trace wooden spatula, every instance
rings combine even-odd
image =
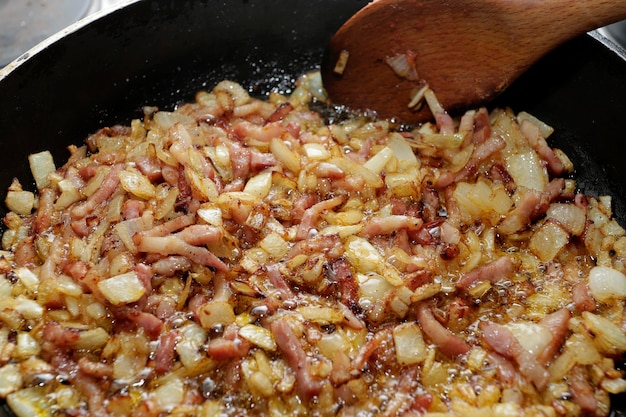
[[[322,67],[323,82],[333,103],[356,109],[376,111],[380,116],[410,123],[425,121],[433,117],[426,106],[409,107],[411,100],[421,87],[428,85],[445,108],[451,111],[471,107],[488,102],[504,90],[520,75],[541,57],[562,43],[585,32],[626,18],[626,0],[376,0],[366,6],[344,24],[331,40]]]

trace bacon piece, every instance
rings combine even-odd
[[[251,151],[243,145],[237,142],[230,142],[228,145],[229,149],[229,153],[231,161],[231,165],[233,172],[233,176],[237,179],[242,178],[242,179],[247,177],[250,171]]]
[[[582,312],[586,311],[593,312],[596,308],[596,303],[588,288],[587,283],[583,282],[579,282],[572,287],[571,292],[572,299],[577,310],[582,313]]]
[[[38,256],[34,246],[34,235],[24,237],[20,242],[19,242],[14,252],[14,261],[17,266],[28,267],[35,267],[37,263]]]
[[[281,121],[276,121],[267,123],[262,126],[243,120],[238,120],[233,126],[233,132],[240,138],[251,138],[261,142],[269,143],[274,138],[279,138],[288,131],[283,126]]]
[[[236,342],[232,340],[228,340],[222,337],[219,337],[211,340],[207,348],[208,355],[212,358],[219,361],[224,361],[230,359],[235,358],[239,356],[239,352],[237,348]]]
[[[494,366],[497,372],[498,379],[506,385],[511,385],[515,380],[517,373],[515,369],[513,364],[507,359],[497,353],[493,352],[488,352],[487,357],[487,362]]]
[[[139,327],[143,329],[148,336],[152,339],[156,339],[159,335],[164,325],[162,321],[152,314],[137,310],[133,309],[128,309],[125,317]]]
[[[281,300],[286,300],[295,297],[295,295],[283,277],[281,272],[279,270],[279,264],[271,264],[266,267],[269,280],[272,285],[277,292],[278,296]]]
[[[124,202],[122,209],[122,218],[125,220],[139,218],[143,212],[145,208],[145,202],[133,199],[129,199]]]
[[[146,289],[146,293],[149,294],[152,290],[152,283],[153,271],[151,267],[143,263],[136,263],[134,270],[139,280]]]
[[[278,162],[273,154],[269,153],[264,153],[252,151],[250,155],[250,172],[257,172],[263,169],[273,166],[277,165]]]
[[[43,341],[48,343],[58,348],[66,348],[70,347],[79,340],[80,336],[78,329],[66,328],[56,322],[50,322],[44,327],[43,334]]]
[[[337,196],[320,202],[306,209],[303,214],[302,218],[296,233],[296,240],[304,240],[308,235],[310,229],[314,228],[315,224],[322,213],[327,210],[331,210],[344,203],[344,196]]]
[[[111,364],[107,364],[99,362],[95,362],[90,360],[86,357],[81,357],[78,361],[78,365],[81,371],[90,376],[97,378],[109,378],[113,376],[113,367]]]
[[[148,178],[151,182],[155,183],[160,181],[163,178],[161,166],[158,158],[154,157],[145,156],[141,156],[136,159],[135,163],[139,171]]]
[[[479,144],[485,142],[491,135],[492,131],[491,126],[489,119],[489,114],[485,108],[480,108],[476,113],[474,117],[474,125],[472,135],[472,143]]]
[[[495,163],[490,169],[488,173],[489,178],[493,181],[502,183],[507,191],[507,192],[511,193],[515,191],[516,187],[514,180],[508,172],[505,167],[498,163]]]
[[[462,275],[456,285],[457,288],[461,290],[466,290],[476,282],[481,281],[487,281],[494,282],[505,279],[511,276],[514,271],[514,264],[510,257],[504,256],[478,267],[467,273]]]
[[[169,372],[174,362],[175,356],[175,347],[180,335],[177,330],[173,330],[160,337],[158,346],[155,353],[155,372],[160,375]]]
[[[266,123],[270,123],[282,121],[290,112],[294,110],[294,106],[289,102],[285,102],[280,104],[276,110],[267,118]]]
[[[121,172],[124,166],[123,164],[117,164],[112,166],[99,187],[87,200],[72,208],[71,215],[73,219],[83,218],[92,212],[100,204],[107,200],[115,191],[120,181],[118,173]]]
[[[450,358],[455,358],[470,351],[471,346],[461,338],[444,327],[435,318],[429,305],[425,303],[420,303],[417,308],[417,319],[420,326],[430,341],[435,344],[441,353]]]
[[[163,237],[157,236],[148,236],[142,237],[141,234],[136,234],[139,238],[137,243],[137,248],[140,252],[155,253],[163,255],[179,255],[187,257],[191,261],[201,265],[212,267],[220,271],[228,271],[229,267],[216,256],[206,248],[191,245],[176,236],[172,235]]]
[[[456,173],[444,172],[437,180],[435,184],[435,188],[442,189],[447,187],[451,184],[468,178],[475,174],[479,166],[493,154],[501,150],[506,146],[506,142],[500,137],[494,136],[481,143],[477,144],[470,158],[464,167]]]
[[[159,275],[166,276],[171,276],[175,275],[179,271],[186,271],[190,269],[192,265],[189,259],[183,256],[168,256],[158,260],[152,264],[152,268],[155,273]]]
[[[34,233],[39,234],[43,233],[51,224],[52,220],[51,216],[53,212],[55,197],[56,199],[56,194],[53,189],[47,187],[40,190],[39,195],[39,205],[37,210],[35,219],[33,223]]]
[[[549,373],[541,364],[533,354],[525,350],[513,334],[506,327],[490,321],[482,323],[480,329],[482,338],[489,347],[497,353],[511,359],[515,360],[522,375],[532,382],[540,392],[546,387],[550,377]]]
[[[361,310],[358,305],[358,285],[355,278],[352,273],[349,262],[345,258],[341,257],[332,261],[327,271],[330,280],[337,283],[339,290],[339,298],[342,304],[348,307],[352,312]]]
[[[543,192],[531,189],[525,193],[515,207],[511,210],[497,227],[500,232],[506,234],[513,234],[527,227],[533,220],[546,213],[552,200],[556,199],[560,194],[564,186],[564,179],[560,178],[556,178],[549,183]]]
[[[317,177],[335,179],[341,179],[345,177],[345,172],[340,168],[336,165],[326,162],[319,162],[314,166],[313,171]]]
[[[303,349],[297,337],[287,322],[283,320],[277,319],[271,323],[270,328],[279,349],[283,354],[288,365],[296,375],[298,394],[302,401],[307,402],[319,394],[322,388],[322,381],[315,377],[310,372],[310,366],[308,362],[306,353]]]
[[[564,343],[568,332],[568,327],[571,316],[570,311],[565,308],[561,309],[548,315],[541,320],[540,324],[550,330],[552,337],[550,342],[538,356],[537,358],[540,363],[544,365],[549,362]]]
[[[579,405],[581,409],[585,414],[592,415],[597,411],[598,404],[594,394],[595,392],[593,387],[588,382],[584,374],[584,369],[579,366],[573,368],[568,377],[568,381],[572,397],[575,403]]]
[[[197,246],[220,242],[224,234],[224,229],[204,224],[195,224],[187,227],[174,235],[191,245]]]
[[[520,126],[520,131],[528,141],[530,145],[547,164],[548,171],[555,176],[561,176],[565,171],[565,167],[562,161],[558,157],[552,148],[547,143],[545,139],[541,134],[539,127],[528,120],[523,120]]]
[[[316,235],[314,237],[297,242],[288,252],[287,259],[291,259],[297,255],[302,254],[309,255],[313,253],[324,253],[329,259],[336,258],[342,255],[345,251],[343,244],[338,235]]]
[[[87,400],[88,412],[88,416],[99,417],[111,417],[106,408],[106,390],[108,389],[109,383],[107,379],[99,378],[95,378],[87,373],[72,359],[67,356],[63,353],[55,352],[50,362],[56,369],[58,374],[67,378],[72,386],[78,390]]]
[[[379,217],[373,217],[368,219],[360,233],[360,236],[370,238],[377,235],[386,234],[390,234],[399,230],[417,231],[422,227],[423,221],[419,218],[403,215],[389,215],[391,216]]]

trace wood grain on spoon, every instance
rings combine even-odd
[[[416,110],[408,107],[413,91],[427,83],[447,110],[459,110],[488,102],[504,90],[520,75],[541,57],[564,42],[588,31],[626,18],[626,0],[378,0],[370,3],[344,24],[331,40],[322,65],[323,82],[333,103],[356,109],[376,111],[381,117],[397,119],[409,123],[425,121],[432,117],[426,105]],[[386,61],[404,55],[417,72],[410,77],[399,76]],[[348,59],[345,67],[340,75],[334,69],[343,50]]]

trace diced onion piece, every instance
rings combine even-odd
[[[543,191],[548,182],[548,176],[547,171],[543,166],[537,153],[531,150],[506,156],[506,169],[518,186]]]
[[[333,72],[339,75],[342,75],[347,65],[349,57],[349,51],[343,49],[340,53],[336,63],[333,69]]]
[[[586,221],[585,209],[573,204],[552,203],[547,212],[547,217],[557,220],[569,233],[576,236],[581,235],[584,230]]]
[[[17,336],[17,348],[15,353],[17,357],[23,358],[27,358],[31,356],[39,354],[41,348],[38,341],[34,339],[30,333],[24,332],[19,332]]]
[[[259,246],[264,250],[270,254],[274,259],[281,259],[285,255],[286,255],[290,248],[288,242],[286,241],[277,233],[272,232],[266,236],[259,242]]]
[[[376,274],[368,275],[359,274],[359,293],[360,297],[364,298],[368,298],[374,300],[382,299],[389,290],[393,288],[391,284],[383,277]]]
[[[385,63],[390,66],[397,75],[410,81],[418,81],[418,74],[416,69],[414,60],[416,55],[410,51],[406,53],[397,54],[391,57],[385,57]]]
[[[363,166],[376,174],[380,174],[383,170],[386,164],[390,161],[393,156],[394,152],[391,148],[387,146],[381,150],[367,161],[365,163]]]
[[[28,290],[32,291],[36,291],[39,285],[40,280],[38,276],[29,269],[25,267],[20,267],[15,270],[16,274],[22,283]]]
[[[45,387],[29,387],[12,393],[7,396],[6,401],[12,412],[18,417],[51,417],[53,409],[49,405],[49,401],[46,392]]]
[[[328,307],[316,306],[305,306],[297,308],[297,311],[302,315],[304,319],[319,323],[324,325],[342,322],[344,318],[343,313],[339,310]]]
[[[345,243],[346,256],[352,264],[356,266],[359,271],[363,273],[379,271],[381,266],[385,262],[382,256],[378,251],[369,241],[363,238],[355,236],[351,236]]]
[[[32,175],[35,180],[36,185],[39,190],[50,185],[48,175],[56,170],[55,164],[52,156],[49,151],[44,151],[29,155],[28,159]]]
[[[274,155],[278,161],[282,163],[286,168],[295,173],[299,173],[300,171],[301,161],[299,155],[290,150],[283,140],[278,138],[272,138],[270,142],[270,150]]]
[[[118,175],[123,189],[139,198],[146,200],[156,197],[156,189],[149,179],[138,170],[132,167],[128,167],[121,171],[120,171]]]
[[[210,204],[204,203],[197,211],[197,213],[200,218],[208,224],[213,226],[220,227],[223,225],[223,221],[222,212],[219,207]]]
[[[331,225],[326,227],[319,231],[319,235],[338,235],[341,239],[357,234],[361,231],[363,227],[360,223],[356,225]]]
[[[247,324],[242,327],[239,331],[239,335],[245,339],[258,346],[266,350],[271,351],[275,351],[277,347],[276,343],[270,330],[263,327],[258,326],[251,324]]]
[[[569,234],[560,226],[554,222],[547,221],[531,237],[529,245],[530,250],[543,261],[549,261],[555,258],[560,251],[569,241]]]
[[[268,195],[272,185],[272,171],[266,170],[262,172],[249,179],[244,188],[243,191],[252,195],[260,199],[264,199]]]
[[[0,367],[0,397],[5,397],[9,394],[17,390],[22,386],[23,382],[23,378],[18,365],[10,363]]]
[[[522,346],[530,353],[536,355],[540,354],[550,342],[552,338],[552,333],[545,326],[532,322],[512,322],[504,325],[517,339]]]
[[[411,365],[424,362],[426,360],[428,353],[428,348],[424,340],[419,326],[416,323],[412,322],[410,323],[404,323],[397,326],[393,329],[393,337],[397,360],[400,365]]]
[[[54,209],[61,210],[66,208],[73,203],[81,199],[81,194],[77,187],[69,180],[62,180],[58,182],[58,186],[61,193],[57,199],[54,204]]]
[[[322,144],[318,143],[308,143],[303,145],[304,151],[308,159],[315,160],[327,160],[330,156],[330,152]]]
[[[206,342],[207,336],[207,332],[199,325],[194,322],[188,322],[178,329],[182,336],[180,340],[176,344],[175,349],[183,366],[189,369],[193,369],[205,356],[199,351],[201,346]]]
[[[597,301],[604,302],[610,302],[617,299],[621,300],[626,298],[626,277],[623,273],[612,268],[601,266],[596,266],[589,271],[588,282],[589,289],[592,295]]]
[[[395,132],[391,134],[388,146],[392,149],[395,156],[399,163],[399,170],[403,172],[407,169],[412,168],[419,168],[420,164],[413,150],[407,141],[401,134]]]
[[[98,282],[97,286],[107,300],[115,305],[128,304],[138,300],[145,294],[146,289],[139,279],[135,271],[131,271]]]
[[[94,328],[79,332],[79,339],[71,344],[74,349],[79,349],[91,351],[99,349],[105,346],[109,340],[110,336],[106,330],[100,327]]]
[[[205,304],[200,310],[200,322],[203,328],[208,330],[217,325],[221,325],[225,326],[234,322],[235,322],[236,317],[234,313],[232,305],[226,302],[218,301],[212,301]]]
[[[547,138],[554,132],[554,128],[550,126],[536,117],[526,112],[522,111],[517,114],[517,120],[520,125],[525,119],[532,123],[538,127],[543,138]]]
[[[8,191],[5,199],[5,203],[8,209],[20,215],[26,215],[30,214],[34,206],[35,196],[32,192],[26,191]]]
[[[13,308],[21,314],[24,318],[29,319],[39,319],[43,316],[44,308],[34,300],[29,299],[21,295],[16,297]]]
[[[165,379],[164,383],[152,391],[152,398],[161,408],[167,410],[172,407],[174,407],[182,403],[185,395],[185,389],[183,381],[172,374]]]
[[[593,336],[594,345],[598,348],[599,351],[609,355],[615,355],[620,354],[626,351],[626,336],[623,331],[615,324],[607,318],[585,311],[582,314],[585,327]]]
[[[455,149],[459,148],[462,143],[464,139],[465,135],[461,133],[443,134],[435,133],[430,134],[423,134],[422,139],[424,142],[437,148],[444,149]]]

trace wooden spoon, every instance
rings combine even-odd
[[[504,90],[537,60],[562,43],[588,31],[626,18],[626,0],[376,0],[366,6],[345,23],[331,40],[322,65],[323,82],[333,103],[355,109],[376,111],[380,117],[393,118],[406,123],[420,122],[433,118],[427,106],[411,110],[408,105],[417,90],[426,84],[432,89],[444,108],[451,111],[464,109],[486,103]],[[341,70],[341,59],[346,59],[345,67]]]

